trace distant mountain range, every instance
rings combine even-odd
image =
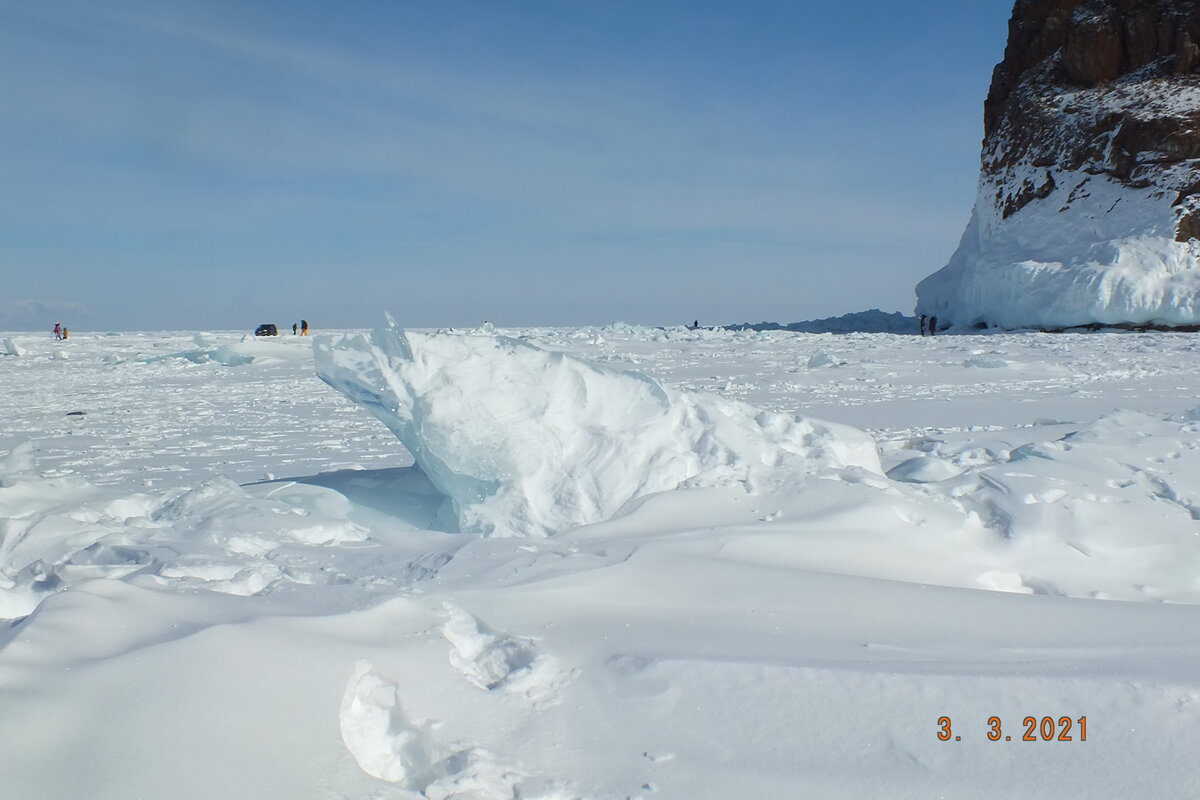
[[[898,312],[887,313],[875,308],[864,311],[848,313],[840,316],[782,324],[774,322],[744,323],[726,326],[729,330],[783,330],[806,333],[845,333],[860,332],[906,334],[919,334],[918,319],[914,316],[906,316]]]

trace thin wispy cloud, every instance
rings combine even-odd
[[[0,199],[11,260],[82,271],[79,280],[104,294],[104,274],[137,275],[139,269],[236,270],[279,262],[317,282],[330,259],[339,259],[364,280],[428,291],[435,280],[475,280],[479,270],[505,269],[516,286],[551,267],[582,281],[584,272],[600,269],[618,283],[719,258],[729,265],[729,287],[712,287],[715,313],[778,302],[780,276],[806,274],[835,287],[853,260],[878,271],[879,241],[890,241],[894,257],[878,284],[905,305],[910,284],[950,249],[969,210],[977,120],[970,106],[960,119],[963,162],[956,172],[935,166],[940,152],[905,156],[905,141],[951,134],[931,131],[864,84],[858,97],[823,94],[850,81],[827,59],[837,48],[799,38],[796,48],[780,49],[768,22],[705,6],[703,23],[677,25],[634,3],[581,12],[549,2],[537,14],[472,3],[443,7],[388,7],[374,24],[348,11],[326,26],[327,10],[301,5],[284,21],[257,4],[125,5],[50,3],[28,8],[0,5],[10,24],[0,51],[0,95],[10,110],[0,140],[15,157],[0,155],[0,172],[15,190]],[[20,277],[27,296],[44,296],[48,287],[33,273]],[[598,316],[628,316],[614,291]],[[764,4],[788,24],[798,17],[787,6]],[[495,304],[494,292],[480,289],[474,302]],[[786,78],[747,67],[794,70]],[[645,30],[614,24],[624,14]],[[347,308],[378,294],[363,289]],[[736,275],[757,275],[757,285],[740,284]]]

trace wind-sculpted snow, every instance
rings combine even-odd
[[[33,612],[44,597],[93,579],[130,580],[141,575],[155,585],[204,590],[242,596],[258,595],[284,583],[311,584],[336,578],[326,571],[310,570],[305,553],[329,544],[362,540],[364,530],[347,518],[350,503],[341,495],[326,489],[298,484],[275,486],[258,498],[227,479],[216,478],[186,492],[114,494],[77,476],[41,478],[35,470],[37,448],[26,442],[0,460],[0,621],[19,619]]]
[[[378,421],[314,376],[312,340],[239,341],[243,333],[19,335],[23,357],[0,356],[0,797],[90,800],[231,798],[493,800],[969,797],[984,800],[1046,796],[1046,786],[1071,786],[1075,797],[1198,797],[1195,752],[1200,746],[1200,482],[1199,337],[1178,333],[911,336],[608,327],[478,330],[487,336],[391,336],[335,355],[395,424],[399,396],[445,426],[425,426],[444,438],[468,434],[524,470],[517,488],[554,489],[537,467],[566,468],[564,452],[590,442],[597,454],[709,463],[716,488],[661,491],[625,503],[614,517],[543,539],[447,535],[437,508],[454,509]],[[745,403],[872,427],[887,474],[834,466],[851,437],[803,437],[812,459],[790,453],[791,415],[750,412]],[[1025,715],[1075,720],[1071,741],[1021,742]],[[229,346],[255,355],[243,366],[166,355]],[[528,453],[506,454],[505,424],[533,443]],[[986,739],[993,714],[1013,741]],[[443,459],[473,450],[435,440]],[[942,715],[963,741],[936,738]]]
[[[502,336],[452,333],[424,334],[392,328],[318,340],[314,347],[319,376],[375,415],[405,444],[419,467],[445,495],[460,530],[500,536],[541,536],[614,517],[636,499],[671,489],[742,485],[751,491],[780,486],[812,473],[850,468],[881,472],[875,442],[867,435],[849,427],[766,411],[711,395],[667,389],[645,375],[608,368]]]
[[[972,529],[985,533],[990,564],[976,575],[977,585],[1007,591],[1109,599],[1200,603],[1200,525],[1200,496],[1195,489],[1200,472],[1200,408],[1180,414],[1152,415],[1130,411],[1115,411],[1057,440],[1030,443],[999,453],[995,462],[962,469],[963,458],[910,460],[889,471],[889,476],[926,485],[928,499],[950,503],[965,516],[959,528],[964,542]]]

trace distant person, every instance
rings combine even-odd
[[[693,321],[693,329],[698,329],[699,327],[698,319]]]
[[[69,330],[65,327],[63,327],[61,333],[61,339],[66,341],[69,337]]]
[[[62,332],[62,328],[61,323],[56,322],[56,323],[53,329],[53,335],[56,340],[61,340],[63,337]]]
[[[300,336],[308,336],[309,326],[307,321],[302,319],[300,325]]]
[[[929,316],[929,336],[936,336],[937,324],[937,316]]]
[[[298,327],[299,326],[295,323],[294,322],[292,326],[293,330],[293,336],[297,335]]]
[[[923,314],[919,318],[920,335],[925,337],[927,328],[927,316]]]

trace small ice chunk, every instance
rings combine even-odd
[[[807,368],[812,369],[835,365],[837,362],[824,351],[816,351],[810,358],[807,363]]]
[[[401,704],[396,683],[384,677],[368,661],[359,661],[344,694],[340,711],[340,726],[344,743],[363,771],[378,779],[402,785],[406,788],[420,790],[432,782],[434,757],[432,741],[427,726],[410,722]]]
[[[8,453],[0,458],[0,487],[10,487],[20,480],[35,479],[36,455],[40,451],[40,446],[36,441],[30,440],[17,445]]]
[[[963,363],[963,367],[970,368],[994,369],[1008,367],[1010,363],[1001,358],[989,357],[984,356],[982,357],[974,357],[965,359]]]

